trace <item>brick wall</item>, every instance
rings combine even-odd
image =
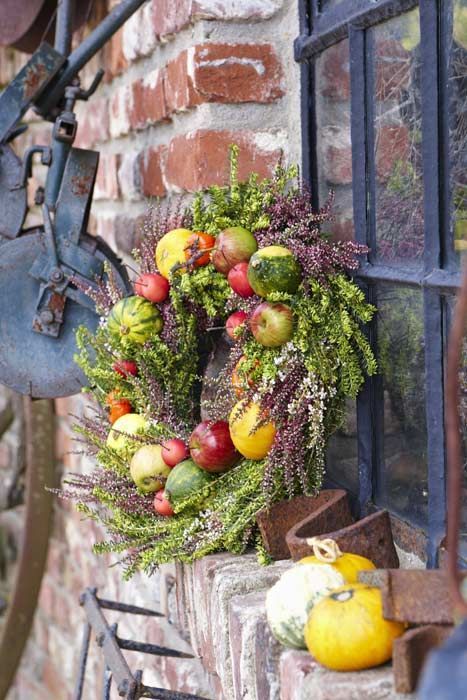
[[[101,156],[90,230],[102,236],[124,256],[130,254],[150,197],[164,197],[225,181],[227,173],[226,150],[232,141],[241,145],[240,168],[242,175],[253,169],[266,176],[282,154],[287,162],[300,162],[299,70],[293,60],[293,40],[298,32],[297,2],[293,0],[155,0],[146,3],[81,74],[86,87],[99,67],[106,68],[105,80],[92,100],[79,106],[78,146],[99,149]],[[121,581],[119,567],[108,568],[112,562],[92,555],[89,548],[101,535],[94,523],[84,522],[68,503],[56,502],[54,531],[33,631],[14,686],[7,700],[68,700],[76,670],[83,618],[76,599],[85,586],[96,585],[107,597],[151,607],[161,607],[160,575],[150,579],[139,576],[127,584]],[[166,662],[145,659],[145,682],[169,686],[220,700],[222,691],[200,662]],[[69,451],[74,449],[68,414],[82,410],[81,398],[57,401],[57,457],[65,471],[85,471],[93,466],[85,459]],[[169,625],[162,627],[138,617],[120,623],[120,635],[187,649],[186,634]],[[48,143],[50,126],[29,115],[30,128],[20,143],[21,150],[32,143]],[[5,84],[19,68],[25,57],[10,50],[0,52],[0,84]],[[95,650],[90,655],[86,698],[98,698],[102,676]],[[43,179],[44,171],[36,167],[30,193]],[[133,669],[143,664],[134,653],[129,655]],[[38,214],[32,211],[27,224],[38,223]],[[225,694],[230,700],[233,685]]]

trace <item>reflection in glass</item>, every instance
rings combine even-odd
[[[409,264],[418,266],[422,263],[424,237],[422,163],[421,87],[419,10],[416,9],[379,25],[373,31],[374,57],[376,203],[376,222],[377,256],[389,264]]]
[[[463,353],[459,378],[460,391],[459,400],[459,406],[463,443],[464,471],[464,476],[462,498],[461,541],[461,552],[463,557],[467,559],[467,337],[464,338]],[[455,303],[455,298],[451,297],[447,300],[448,310],[448,325],[450,326],[453,318]]]
[[[384,406],[381,465],[377,486],[377,501],[410,521],[423,526],[426,522],[428,497],[427,486],[427,441],[425,407],[424,319],[422,295],[421,290],[380,284],[377,295],[378,319],[378,340],[377,344],[379,368],[382,378],[382,390],[384,394]]]
[[[450,139],[450,178],[452,205],[452,224],[454,232],[454,240],[455,250],[461,253],[467,249],[467,0],[455,0],[453,6],[452,27],[453,25],[449,70],[449,107],[448,112]]]
[[[357,495],[359,491],[357,425],[356,402],[348,398],[346,406],[346,416],[341,428],[334,433],[329,442],[327,453],[327,463],[326,472],[328,477],[337,484],[347,489],[352,493]]]
[[[333,212],[335,220],[328,230],[332,232],[336,238],[347,240],[354,238],[352,196],[352,159],[350,121],[350,84],[349,61],[349,41],[346,39],[322,52],[316,60],[316,105],[319,195],[320,205],[324,204],[331,189],[336,194]]]

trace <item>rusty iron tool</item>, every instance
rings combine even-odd
[[[57,487],[58,475],[55,468],[54,447],[54,422],[53,403],[49,401],[33,402],[25,396],[24,401],[27,470],[26,475],[26,506],[25,525],[20,557],[11,601],[8,608],[6,621],[0,641],[0,700],[5,698],[16,671],[29,635],[36,607],[43,574],[46,564],[49,535],[52,526],[53,500],[52,493],[45,488]]]

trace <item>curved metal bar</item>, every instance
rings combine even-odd
[[[459,373],[461,369],[462,350],[467,321],[467,265],[464,271],[463,282],[456,305],[449,340],[447,357],[446,396],[446,429],[448,472],[448,522],[447,543],[448,555],[447,562],[450,592],[455,612],[467,617],[467,603],[461,592],[461,584],[462,578],[458,566],[458,554],[461,511],[462,477],[463,472],[462,463],[461,424],[459,412]]]
[[[53,495],[44,487],[55,487],[57,479],[55,471],[54,440],[54,413],[52,401],[40,401],[34,402],[28,397],[24,397],[24,403],[27,469],[26,474],[26,506],[24,534],[14,588],[2,637],[0,641],[0,700],[4,700],[13,680],[30,632],[47,558],[48,544],[51,530],[53,506]]]

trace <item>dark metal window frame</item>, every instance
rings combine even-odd
[[[456,264],[450,230],[449,139],[447,112],[449,52],[446,27],[447,13],[445,0],[354,0],[326,8],[326,0],[300,0],[300,34],[295,43],[295,58],[301,64],[303,175],[311,184],[315,206],[319,205],[317,164],[314,59],[327,48],[349,37],[351,96],[352,183],[355,232],[356,240],[369,246],[371,251],[355,277],[373,299],[376,282],[384,282],[421,289],[424,301],[425,367],[428,491],[427,562],[430,567],[437,565],[440,546],[445,536],[446,522],[444,406],[444,340],[447,311],[442,297],[454,294],[462,282]],[[373,61],[372,34],[366,30],[416,7],[420,9],[422,73],[422,140],[425,238],[423,269],[396,268],[381,264],[376,257]],[[381,467],[382,435],[382,393],[381,376],[368,379],[357,401],[359,491],[358,502],[360,513],[365,515],[371,507],[378,471]],[[369,330],[370,339],[375,343],[376,321]]]

